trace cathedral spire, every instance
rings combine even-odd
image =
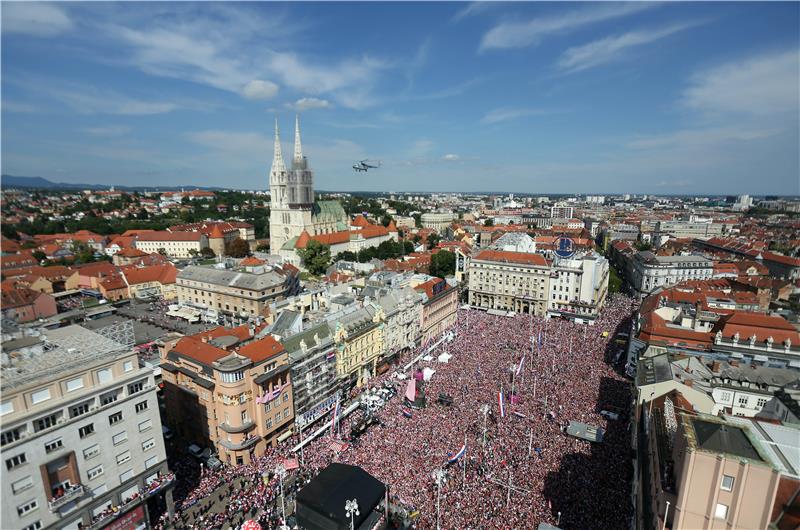
[[[300,115],[296,114],[295,133],[294,156],[294,160],[299,162],[303,159],[301,141],[300,135],[299,116]]]
[[[280,141],[278,121],[276,116],[275,123],[274,157],[272,164],[272,173],[275,174],[286,171],[285,166],[282,154]]]

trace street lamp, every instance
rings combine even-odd
[[[433,471],[433,477],[435,482],[437,486],[437,530],[440,530],[440,499],[441,487],[446,480],[446,474],[441,468]]]
[[[360,515],[357,499],[353,499],[351,500],[347,500],[345,506],[346,514],[350,519],[350,529],[354,530],[354,516]]]
[[[283,464],[278,464],[275,470],[276,475],[278,476],[279,480],[281,499],[282,523],[283,521],[284,526],[286,521],[285,510],[284,495],[283,484],[284,480],[287,475],[287,470]]]

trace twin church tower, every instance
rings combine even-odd
[[[275,128],[274,153],[269,181],[271,199],[270,214],[270,246],[272,254],[279,254],[281,250],[294,250],[293,240],[305,231],[311,236],[346,230],[348,225],[348,218],[338,201],[325,201],[315,202],[313,172],[309,167],[307,159],[303,156],[298,115],[295,122],[295,135],[294,152],[291,169],[287,169],[282,154],[278,123],[276,117]]]

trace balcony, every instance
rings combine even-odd
[[[63,494],[57,498],[53,498],[48,502],[50,511],[54,512],[64,505],[73,500],[75,500],[81,497],[85,494],[85,490],[84,486],[80,484],[76,484],[71,486],[65,490]]]
[[[260,436],[250,435],[245,440],[240,443],[235,443],[222,439],[218,440],[218,443],[224,447],[230,450],[241,450],[246,449],[257,443],[261,438]]]

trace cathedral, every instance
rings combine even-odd
[[[271,200],[270,213],[270,241],[271,253],[280,255],[290,263],[300,266],[301,261],[297,251],[304,248],[311,239],[329,245],[332,257],[343,251],[357,252],[366,247],[375,247],[388,240],[398,241],[398,232],[393,222],[387,227],[371,224],[362,216],[358,216],[352,222],[338,201],[315,201],[313,175],[307,160],[303,155],[298,117],[295,124],[294,154],[291,169],[287,169],[282,155],[278,124],[276,119],[275,130],[274,152],[269,183]]]
[[[294,153],[291,169],[287,169],[282,155],[278,124],[276,119],[275,129],[274,154],[269,182],[271,200],[270,213],[270,246],[274,254],[284,254],[280,251],[294,251],[294,246],[289,246],[293,239],[299,238],[304,231],[310,236],[325,234],[347,230],[349,225],[348,216],[338,201],[315,201],[313,174],[302,151],[299,123],[297,116],[295,126],[295,136]]]

